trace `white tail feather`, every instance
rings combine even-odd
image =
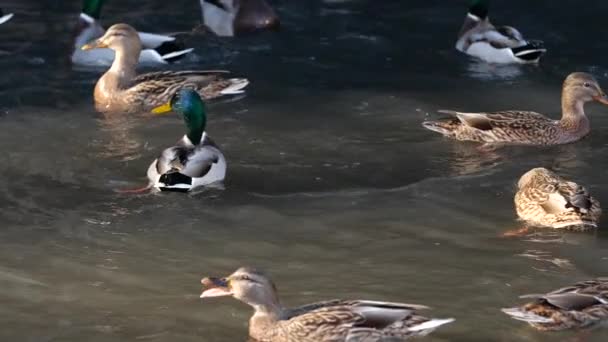
[[[233,78],[228,80],[232,83],[227,87],[220,91],[221,94],[226,95],[232,95],[245,93],[243,89],[250,83],[247,79],[243,78]]]
[[[416,331],[433,330],[442,325],[450,323],[454,321],[453,317],[447,319],[432,319],[423,323],[408,328],[408,330],[412,331]]]
[[[503,308],[502,311],[506,314],[510,316],[514,319],[531,323],[551,323],[552,321],[551,319],[534,314],[529,312],[523,311],[519,308]]]

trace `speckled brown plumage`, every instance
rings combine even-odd
[[[554,120],[536,112],[524,111],[503,111],[488,113],[468,113],[452,111],[439,111],[453,116],[446,119],[434,121],[425,121],[422,125],[426,128],[440,133],[447,137],[464,141],[472,141],[493,144],[551,145],[570,143],[580,139],[589,133],[590,125],[583,109],[584,103],[594,100],[608,105],[608,99],[595,80],[591,75],[584,73],[572,73],[565,79],[562,90],[562,120]]]
[[[535,298],[535,300],[522,306],[502,310],[515,319],[527,322],[536,329],[548,331],[587,327],[608,322],[608,278],[598,278],[598,279],[580,282],[568,287],[562,288],[543,295],[526,295],[521,298]]]
[[[586,188],[575,183],[564,179],[556,174],[544,168],[536,168],[529,171],[521,177],[518,183],[518,190],[514,199],[516,210],[519,217],[531,225],[555,228],[563,228],[575,230],[584,230],[596,227],[601,215],[600,203],[590,195]]]
[[[201,281],[206,288],[200,298],[224,296],[232,296],[252,306],[255,311],[249,322],[249,336],[260,342],[282,342],[303,341],[326,342],[365,341],[372,342],[390,338],[402,340],[412,336],[425,335],[442,325],[454,321],[450,319],[431,319],[418,315],[416,311],[427,307],[409,304],[358,300],[332,300],[310,304],[291,309],[284,308],[280,305],[275,287],[268,277],[258,271],[247,268],[241,268],[226,278],[205,278]]]
[[[247,79],[232,78],[228,79],[223,77],[229,73],[223,70],[203,71],[165,71],[148,73],[137,76],[135,71],[141,49],[141,43],[135,29],[125,24],[116,24],[109,28],[103,36],[93,43],[85,45],[83,50],[100,47],[107,47],[115,51],[115,58],[111,67],[98,81],[95,87],[94,95],[97,110],[105,112],[129,112],[148,111],[153,108],[168,102],[177,91],[183,88],[195,89],[203,99],[210,99],[225,95],[241,94],[248,83]]]

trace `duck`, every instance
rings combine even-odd
[[[536,329],[543,331],[556,331],[570,329],[590,328],[602,324],[608,323],[608,278],[599,278],[585,281],[544,294],[534,294],[521,296],[520,298],[532,298],[533,300],[521,306],[501,309],[503,312],[514,319],[526,322]]]
[[[509,26],[494,26],[490,21],[488,15],[488,0],[472,0],[467,14],[464,23],[459,32],[456,47],[457,50],[491,64],[523,64],[538,63],[540,59],[546,52],[543,42],[539,40],[526,40],[517,28]]]
[[[540,167],[529,170],[518,181],[518,190],[514,198],[515,206],[519,218],[533,226],[546,227],[558,229],[585,230],[596,228],[602,212],[599,202],[591,196],[586,188],[574,182],[566,180],[555,173],[545,168]]]
[[[278,29],[280,25],[279,17],[270,5],[264,0],[200,0],[201,11],[202,11],[203,24],[216,35],[224,37],[231,37],[248,32],[252,32],[269,29]]]
[[[4,14],[4,13],[0,7],[0,24],[3,24],[9,21],[14,15],[13,13]]]
[[[136,75],[136,68],[141,49],[141,42],[137,31],[132,27],[126,24],[115,24],[108,29],[102,37],[90,43],[84,45],[81,49],[86,50],[101,48],[110,48],[116,52],[116,56],[109,70],[97,81],[94,92],[94,97],[97,110],[103,112],[127,112],[148,111],[170,101],[171,97],[181,88],[189,88],[194,89],[206,100],[226,95],[242,94],[249,81],[244,78],[222,78],[229,72],[221,70],[201,71],[162,71]]]
[[[421,305],[364,300],[343,300],[337,299],[319,302],[289,309],[282,306],[277,293],[276,286],[266,274],[254,268],[248,267],[241,267],[225,278],[209,277],[202,278],[203,291],[200,297],[205,299],[215,297],[230,296],[253,307],[254,313],[249,322],[249,336],[255,340],[263,342],[313,341],[318,342],[351,341],[360,341],[403,340],[410,337],[427,335],[440,326],[452,322],[454,319],[431,319],[419,315],[416,311],[429,308]]]
[[[71,56],[71,60],[74,65],[87,66],[91,67],[98,66],[108,66],[112,64],[115,53],[111,49],[103,48],[98,49],[93,52],[84,52],[80,48],[91,41],[104,35],[105,31],[99,22],[100,15],[104,0],[83,0],[82,12],[80,13],[76,27],[76,35],[74,41],[74,48]],[[193,51],[193,48],[185,48],[182,44],[177,42],[175,37],[164,35],[150,33],[138,32],[142,47],[138,63],[147,66],[152,66],[165,65],[179,60],[184,57],[189,53]]]
[[[462,141],[473,141],[496,146],[504,144],[527,145],[554,145],[571,143],[580,140],[590,132],[590,123],[584,111],[584,104],[593,100],[608,106],[608,98],[594,77],[588,73],[577,72],[569,74],[563,83],[561,100],[562,106],[562,116],[560,120],[554,120],[536,112],[516,110],[471,113],[448,110],[439,110],[440,113],[447,114],[451,117],[445,119],[423,121],[422,126],[432,131],[438,132],[446,137]]]
[[[195,90],[185,88],[178,91],[169,102],[152,110],[153,114],[161,114],[175,111],[181,115],[187,128],[187,132],[176,145],[163,150],[159,157],[150,164],[147,173],[149,181],[149,188],[165,191],[172,191],[187,192],[202,186],[221,183],[225,178],[227,166],[226,159],[219,148],[206,132],[206,105]]]

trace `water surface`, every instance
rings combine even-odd
[[[203,35],[188,36],[188,44],[196,48],[196,54],[171,68],[226,68],[252,81],[245,99],[209,104],[208,132],[224,150],[230,166],[224,190],[209,190],[190,195],[176,194],[120,195],[113,190],[142,186],[149,162],[184,133],[179,117],[104,117],[93,112],[92,89],[102,70],[71,68],[67,59],[78,3],[12,0],[2,6],[18,15],[0,28],[2,78],[0,88],[3,161],[0,165],[0,242],[0,339],[8,341],[245,341],[250,308],[229,299],[199,301],[201,276],[225,275],[242,265],[255,265],[272,273],[286,306],[337,297],[411,302],[433,306],[428,315],[458,319],[429,337],[428,341],[556,341],[577,337],[574,333],[542,334],[505,316],[498,309],[520,303],[518,295],[545,291],[608,273],[608,237],[602,226],[595,234],[544,234],[518,239],[498,238],[503,231],[519,227],[512,204],[517,178],[531,167],[544,166],[587,185],[599,200],[608,203],[606,173],[608,109],[592,103],[586,107],[592,122],[592,135],[575,144],[549,148],[510,148],[481,154],[473,144],[451,142],[421,128],[419,123],[444,108],[470,110],[528,109],[559,117],[560,82],[571,71],[590,71],[608,88],[607,70],[604,63],[608,43],[595,34],[604,31],[605,2],[549,1],[493,1],[492,20],[520,27],[529,37],[544,39],[550,51],[540,66],[497,68],[474,62],[453,50],[454,37],[466,11],[465,1],[273,1],[283,21],[283,31],[230,40]],[[104,12],[104,24],[124,21],[151,32],[189,31],[200,22],[197,1],[110,1]],[[605,341],[608,332],[596,329],[588,341]]]

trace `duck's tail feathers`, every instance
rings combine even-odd
[[[161,191],[170,191],[185,192],[189,191],[192,187],[192,178],[181,173],[177,172],[169,172],[161,175],[158,181],[157,186]]]
[[[514,56],[524,61],[530,62],[537,61],[542,55],[546,53],[546,49],[543,42],[538,40],[528,41],[528,44],[523,46],[511,49]]]
[[[15,14],[10,13],[2,16],[0,12],[0,24],[2,24],[10,20],[14,15]]]
[[[550,323],[553,321],[548,318],[540,316],[531,312],[522,310],[521,308],[516,307],[514,308],[505,308],[501,309],[504,313],[508,315],[512,318],[517,320],[524,321],[530,323]]]
[[[424,331],[429,330],[429,332],[433,330],[434,330],[440,326],[453,322],[456,319],[450,318],[446,318],[448,319],[431,319],[423,323],[409,327],[408,330],[413,331]]]
[[[220,94],[225,95],[233,95],[240,94],[244,93],[244,89],[249,83],[248,79],[244,78],[232,78],[227,80],[230,84],[220,91]]]

